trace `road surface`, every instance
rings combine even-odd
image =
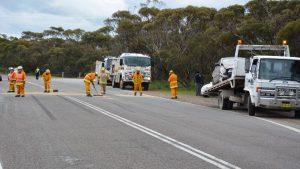
[[[53,87],[59,89],[59,93],[44,94],[41,82],[29,77],[26,87],[27,94],[25,98],[15,98],[13,94],[7,94],[7,81],[0,82],[0,169],[207,169],[221,168],[276,169],[300,169],[300,128],[299,121],[290,123],[285,118],[281,123],[280,119],[275,121],[264,118],[250,117],[245,113],[234,111],[223,111],[216,109],[147,95],[134,97],[130,91],[108,88],[108,94],[102,97],[88,98],[84,96],[83,82],[79,79],[54,79]]]

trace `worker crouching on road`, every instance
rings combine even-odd
[[[94,87],[94,80],[97,75],[97,73],[93,72],[89,73],[84,77],[84,81],[86,93],[87,98],[88,97],[92,97],[91,93],[90,92],[90,86],[91,82]]]
[[[137,68],[135,73],[134,73],[132,77],[134,85],[134,96],[136,96],[138,90],[140,92],[140,96],[142,96],[142,86],[143,76],[141,72],[141,69],[139,68]]]
[[[102,92],[102,94],[105,94],[106,92],[107,81],[109,77],[109,76],[105,68],[103,67],[100,72],[99,77],[98,75],[99,80],[99,84],[101,88]]]
[[[15,92],[15,88],[16,76],[16,72],[15,72],[13,67],[11,67],[9,68],[8,81],[9,88],[8,92],[10,93],[11,92]]]
[[[23,68],[22,66],[18,66],[16,76],[16,81],[17,91],[17,95],[14,97],[25,97],[25,85],[26,75],[24,71],[23,72]]]
[[[42,75],[44,82],[44,93],[50,93],[51,78],[52,78],[51,74],[49,69],[47,69]]]
[[[170,85],[171,93],[171,97],[172,95],[171,99],[177,99],[177,94],[178,84],[177,79],[178,81],[177,76],[172,70],[169,72],[169,78],[168,80]]]

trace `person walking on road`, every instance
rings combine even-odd
[[[44,82],[44,93],[50,93],[50,90],[51,86],[50,88],[51,83],[51,79],[52,77],[49,69],[47,69],[42,75]]]
[[[202,76],[199,71],[197,71],[194,78],[196,90],[196,96],[201,96],[201,89],[203,85],[203,80]]]
[[[37,81],[38,80],[40,75],[40,69],[37,67],[35,71],[35,75]]]
[[[104,67],[102,67],[98,77],[99,79],[99,84],[101,88],[102,92],[102,94],[106,94],[106,91],[107,81],[109,77],[109,75]]]
[[[22,66],[18,66],[17,68],[16,79],[17,93],[15,97],[25,97],[25,89],[26,73],[24,71]]]
[[[97,75],[97,73],[93,72],[90,73],[89,73],[84,77],[84,81],[86,93],[87,98],[88,97],[92,97],[90,90],[90,88],[91,82],[94,87],[94,80]]]
[[[134,85],[134,96],[136,96],[138,90],[140,92],[140,96],[142,96],[142,86],[143,76],[141,72],[141,69],[139,68],[137,68],[135,73],[134,73],[132,77]]]
[[[169,79],[168,79],[171,91],[171,99],[177,99],[178,81],[177,83],[178,78],[177,76],[173,71],[172,69],[169,73]]]
[[[9,69],[8,80],[9,88],[8,93],[15,92],[15,88],[16,76],[16,72],[15,72],[13,67],[10,67]]]

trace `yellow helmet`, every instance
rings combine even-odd
[[[101,71],[104,72],[105,70],[104,66],[103,68],[102,66]]]

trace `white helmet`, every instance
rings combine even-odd
[[[48,69],[46,69],[46,73],[50,73],[50,70]]]
[[[136,71],[141,71],[141,67],[136,67]]]
[[[13,67],[9,67],[9,70],[14,70],[14,68]]]
[[[22,70],[24,68],[22,66],[18,66],[17,68],[18,70]]]

